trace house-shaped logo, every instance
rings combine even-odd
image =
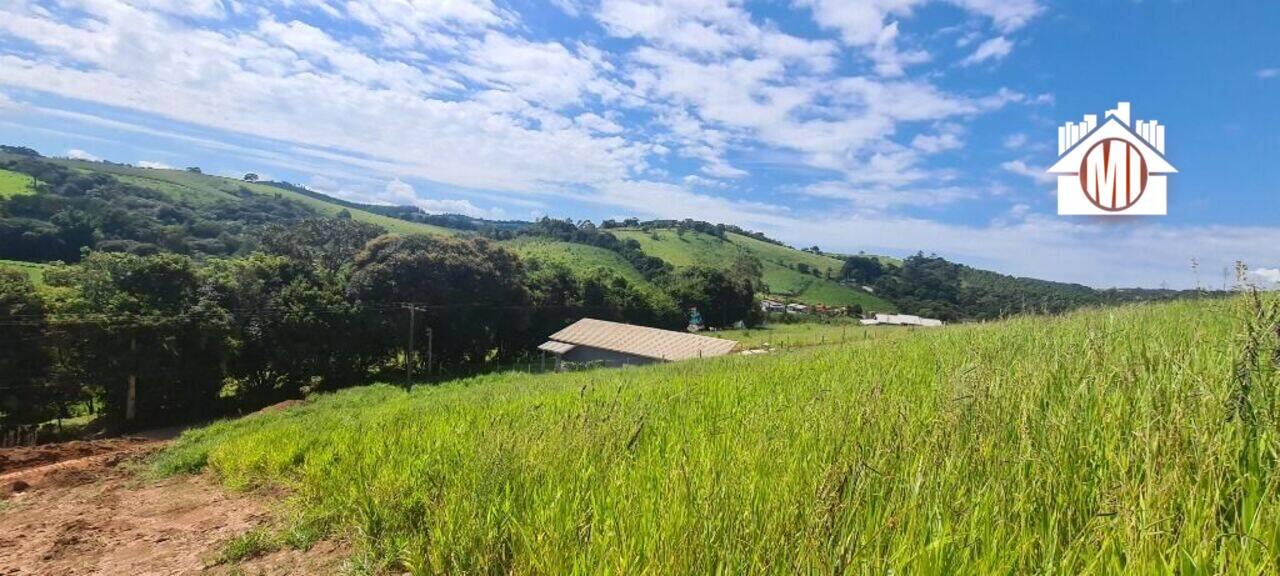
[[[1130,122],[1130,102],[1120,102],[1115,109],[1107,110],[1100,126],[1095,115],[1085,115],[1082,122],[1069,122],[1058,128],[1058,161],[1046,171],[1057,176],[1058,215],[1165,215],[1167,211],[1167,175],[1178,172],[1165,158],[1165,126],[1153,120]]]

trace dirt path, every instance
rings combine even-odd
[[[327,574],[337,572],[346,554],[341,547],[322,542],[307,552],[281,551],[235,566],[215,564],[224,543],[254,528],[271,524],[273,506],[280,494],[231,494],[203,476],[180,476],[156,482],[139,478],[138,459],[164,446],[164,441],[145,439],[136,441],[100,441],[103,445],[40,448],[43,455],[36,459],[9,453],[7,462],[21,461],[30,463],[0,476],[0,567],[1,576],[120,574],[218,574],[236,571],[246,574]]]

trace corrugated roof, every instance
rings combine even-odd
[[[550,336],[550,340],[576,345],[596,348],[655,359],[673,361],[693,358],[718,356],[730,353],[737,345],[737,341],[594,319],[585,318]]]
[[[562,342],[552,341],[548,341],[538,346],[538,349],[553,353],[554,354],[563,354],[573,350],[576,346]]]

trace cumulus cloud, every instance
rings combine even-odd
[[[100,161],[100,158],[90,153],[80,149],[71,149],[66,152],[66,157],[72,159],[90,161]]]
[[[1001,168],[1006,171],[1011,173],[1029,178],[1039,184],[1051,184],[1056,182],[1056,176],[1052,174],[1048,174],[1045,168],[1034,167],[1027,164],[1022,158],[1001,163]]]
[[[173,166],[167,164],[162,162],[157,161],[141,160],[136,165],[142,168],[153,169],[173,169]]]
[[[983,42],[968,56],[959,63],[963,66],[971,66],[991,61],[1000,61],[1012,52],[1013,43],[1003,36],[999,36]]]

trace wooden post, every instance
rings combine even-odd
[[[132,365],[128,378],[125,417],[127,422],[131,422],[135,420],[136,414],[136,405],[137,361],[136,326],[134,332],[131,338],[130,348]]]
[[[408,346],[406,350],[406,378],[405,389],[411,388],[414,344],[414,332],[416,307],[411,305],[408,307],[410,315],[408,341]]]

